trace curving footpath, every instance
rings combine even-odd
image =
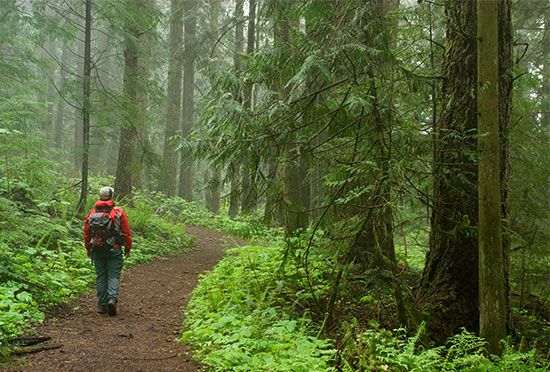
[[[0,370],[7,371],[133,371],[198,371],[201,366],[192,360],[190,350],[185,345],[177,343],[181,328],[183,311],[200,274],[212,268],[223,256],[225,246],[243,243],[224,234],[197,227],[188,227],[187,231],[196,237],[196,248],[189,252],[165,258],[161,258],[125,271],[122,276],[118,317],[113,318],[96,313],[95,294],[89,293],[55,311],[39,328],[39,334],[51,336],[54,343],[62,344],[61,348],[44,351],[17,360],[15,365]]]

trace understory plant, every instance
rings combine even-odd
[[[11,182],[9,192],[0,186],[0,354],[6,355],[9,349],[7,341],[23,333],[31,332],[33,325],[44,319],[44,313],[47,309],[72,299],[76,295],[90,289],[95,279],[94,270],[90,261],[86,256],[83,244],[82,227],[83,221],[74,211],[76,190],[72,193],[69,180],[60,177],[55,189],[62,191],[48,197],[46,193],[21,180]],[[150,260],[156,257],[187,250],[193,245],[193,238],[186,233],[184,225],[170,221],[158,215],[153,208],[137,202],[134,206],[124,206],[130,220],[133,233],[134,243],[131,256],[125,263],[126,267]]]
[[[291,303],[285,302],[283,292],[288,289],[287,282],[290,278],[281,274],[280,265],[283,251],[279,245],[267,246],[250,246],[228,250],[228,254],[215,268],[212,272],[202,278],[194,292],[186,313],[185,330],[181,339],[191,344],[195,351],[195,357],[204,364],[217,370],[246,371],[330,371],[335,352],[331,347],[329,340],[318,337],[320,326],[312,321],[306,312],[298,316]],[[287,267],[288,272],[298,268]]]

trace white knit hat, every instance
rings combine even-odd
[[[112,187],[106,186],[104,187],[102,187],[99,192],[100,200],[111,200],[114,194],[114,190]]]

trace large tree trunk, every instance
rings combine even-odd
[[[197,4],[195,0],[184,0],[184,13],[185,17],[184,28],[185,35],[184,66],[183,89],[182,120],[181,132],[183,140],[187,139],[193,127],[194,103],[194,87],[195,69],[196,47],[196,6]],[[181,152],[181,162],[178,195],[189,201],[193,199],[193,187],[194,170],[190,154]]]
[[[126,31],[128,34],[125,39],[124,54],[124,66],[123,91],[125,98],[125,110],[119,138],[119,148],[115,184],[115,189],[118,199],[131,199],[134,176],[136,172],[134,160],[137,143],[137,139],[138,131],[136,118],[140,115],[139,70],[139,49],[138,45],[141,32],[137,24],[136,20],[128,20],[126,27]],[[145,8],[142,0],[137,3],[133,3],[129,0],[128,8],[135,14]]]
[[[428,325],[432,337],[441,342],[464,326],[467,330],[477,332],[479,323],[478,304],[478,280],[477,237],[476,227],[478,218],[477,194],[477,165],[475,161],[476,145],[475,131],[477,122],[475,93],[476,89],[476,1],[467,1],[447,1],[446,11],[447,19],[447,49],[443,68],[445,79],[443,85],[442,112],[437,124],[433,165],[434,183],[431,223],[430,246],[418,291],[418,297],[430,314]]]
[[[509,280],[509,261],[510,237],[506,232],[510,230],[509,213],[508,183],[509,179],[509,132],[512,115],[512,98],[513,80],[511,75],[511,71],[514,64],[512,46],[513,46],[512,13],[512,4],[511,0],[501,0],[499,4],[499,18],[498,22],[499,26],[499,99],[499,120],[500,142],[500,172],[501,202],[502,208],[501,215],[504,226],[502,241],[504,253],[506,302],[507,316],[507,334],[510,329],[511,321],[511,308],[509,302],[509,295],[510,291]],[[545,50],[549,52],[546,56],[547,60],[550,53],[550,45],[544,45]],[[546,19],[550,20],[549,12],[546,12]],[[548,33],[548,27],[545,32],[546,36]],[[548,83],[548,78],[544,80]]]
[[[90,122],[90,107],[91,103],[90,98],[91,59],[91,25],[92,21],[91,12],[91,0],[86,0],[85,7],[85,30],[84,53],[84,65],[83,96],[82,126],[83,130],[83,148],[81,174],[81,193],[77,209],[79,213],[83,213],[86,205],[88,193],[88,166]]]
[[[499,121],[499,10],[499,2],[477,0],[477,101],[478,119],[478,154],[479,226],[478,230],[479,254],[479,295],[480,335],[488,341],[488,351],[494,355],[500,352],[499,342],[506,337],[508,315],[504,255],[502,240],[501,217],[501,189]]]
[[[300,170],[301,155],[297,135],[296,121],[292,119],[289,122],[289,129],[285,139],[283,148],[284,160],[282,167],[283,195],[282,206],[284,213],[284,220],[285,234],[290,235],[296,233],[296,231],[307,227],[306,217],[304,207],[302,203],[302,174]],[[284,10],[279,8],[275,25],[277,33],[275,39],[275,46],[281,50],[283,55],[288,56],[291,51],[291,33],[297,25],[295,20],[289,20]],[[282,65],[280,68],[277,87],[280,101],[288,100],[291,87],[287,85],[287,77],[291,76]]]
[[[170,32],[169,37],[170,41],[169,48],[168,86],[167,91],[168,99],[166,111],[166,123],[165,130],[163,159],[160,176],[160,190],[170,196],[176,195],[176,183],[178,167],[178,155],[175,138],[180,128],[181,116],[181,104],[182,92],[181,88],[182,80],[182,52],[183,30],[183,0],[172,0],[171,5]]]

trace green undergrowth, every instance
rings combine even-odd
[[[6,355],[9,351],[6,341],[23,333],[32,332],[31,326],[43,320],[48,309],[68,301],[76,295],[90,289],[95,279],[94,270],[84,251],[82,231],[82,218],[76,217],[73,209],[78,191],[70,189],[68,180],[62,180],[67,183],[58,187],[59,192],[55,195],[41,195],[42,190],[37,190],[23,182],[11,183],[9,192],[0,188],[0,354]],[[124,207],[130,219],[134,242],[131,257],[125,261],[125,268],[157,257],[189,249],[193,243],[192,237],[186,233],[183,225],[163,218],[157,214],[154,208],[144,204],[138,203],[132,207]],[[90,195],[90,208],[95,196]]]
[[[502,357],[490,356],[485,351],[486,341],[465,331],[452,337],[446,345],[437,347],[426,339],[424,323],[412,335],[404,329],[386,330],[376,319],[358,321],[356,312],[350,310],[357,301],[352,297],[357,294],[348,282],[343,281],[339,287],[340,298],[335,302],[337,323],[326,329],[327,318],[314,309],[325,308],[333,290],[334,267],[338,265],[333,251],[319,248],[327,242],[320,235],[311,247],[303,246],[307,239],[296,238],[284,241],[280,237],[275,243],[264,246],[256,245],[228,250],[225,258],[208,274],[202,277],[193,293],[186,312],[181,340],[189,344],[194,350],[194,357],[209,368],[222,371],[389,371],[544,371],[548,368],[535,350],[506,343]],[[368,295],[360,299],[363,314],[373,313],[371,308],[391,307],[389,298],[380,300]],[[411,264],[414,270],[422,269]]]
[[[383,329],[369,329],[359,333],[349,340],[342,352],[342,358],[345,362],[344,370],[355,371],[450,371],[468,371],[473,372],[506,371],[546,371],[549,366],[544,363],[537,357],[536,350],[523,351],[521,347],[517,349],[507,342],[502,343],[504,351],[500,357],[494,355],[488,356],[486,350],[486,341],[472,333],[463,330],[460,334],[455,335],[449,339],[446,345],[437,347],[426,347],[421,339],[425,336],[425,324],[422,322],[415,335],[409,337],[404,329],[399,329],[391,331]]]
[[[188,201],[178,197],[167,198],[162,192],[137,192],[134,198],[137,203],[142,203],[153,206],[158,214],[180,222],[187,225],[193,225],[200,226],[223,232],[252,241],[272,242],[278,239],[282,233],[282,229],[278,228],[268,227],[263,224],[254,216],[239,216],[232,219],[222,214],[215,214],[200,206],[193,202]]]
[[[228,250],[226,257],[218,264],[212,272],[202,278],[194,292],[186,312],[185,330],[181,338],[194,348],[196,358],[206,365],[217,370],[251,371],[321,371],[332,370],[331,363],[334,359],[335,353],[328,340],[318,337],[320,326],[312,322],[307,313],[299,315],[291,302],[286,301],[292,286],[287,285],[299,268],[289,265],[286,269],[288,275],[281,273],[281,260],[284,253],[279,245],[265,247],[261,246],[250,246]]]

